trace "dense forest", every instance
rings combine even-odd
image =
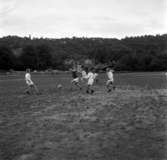
[[[162,71],[167,70],[167,34],[160,35],[152,36],[148,35],[136,37],[127,37],[120,40],[116,39],[98,38],[75,38],[77,37],[69,38],[56,39],[40,38],[23,37],[13,36],[9,36],[0,38],[0,70],[7,70],[11,69],[18,70],[25,70],[26,68],[30,68],[36,70],[54,69],[58,69],[65,70],[69,68],[65,65],[65,61],[73,59],[81,63],[85,60],[88,59],[92,60],[95,65],[103,65],[114,64],[115,70],[122,71]]]

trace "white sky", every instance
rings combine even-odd
[[[34,37],[48,37],[52,38],[71,37],[75,36],[78,37],[95,37],[122,38],[126,36],[132,36],[148,34],[162,34],[167,33],[167,0],[0,0],[0,37],[10,35],[27,36],[30,34]]]

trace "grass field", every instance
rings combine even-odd
[[[138,73],[116,75],[116,83],[117,89],[111,93],[107,93],[104,86],[105,81],[104,76],[100,74],[99,83],[94,86],[96,91],[94,95],[85,94],[85,90],[79,91],[76,89],[70,90],[69,82],[71,78],[69,74],[51,75],[33,75],[33,79],[37,84],[42,93],[41,95],[24,95],[23,92],[25,88],[24,75],[16,76],[0,76],[0,160],[167,160],[166,152],[167,132],[166,128],[167,108],[167,95],[165,87],[166,81],[161,73],[148,74]],[[62,83],[64,87],[62,91],[58,91],[56,87],[58,83]]]

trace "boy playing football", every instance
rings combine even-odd
[[[107,92],[111,92],[112,89],[115,89],[115,86],[113,86],[114,80],[113,74],[113,70],[111,68],[107,68],[106,71],[106,72],[108,79],[106,83]]]
[[[82,89],[80,85],[79,84],[79,78],[77,74],[77,70],[74,66],[71,70],[73,80],[71,81],[72,85],[75,85],[76,86],[81,90]],[[72,87],[71,85],[71,90],[72,88]]]
[[[85,92],[93,94],[94,92],[93,88],[92,87],[94,83],[95,77],[93,69],[89,69],[89,71],[87,77],[88,80],[87,85],[87,91]]]
[[[39,94],[39,91],[37,87],[31,79],[30,69],[26,69],[25,80],[28,87],[25,92],[25,93],[30,94],[33,88],[34,91],[35,90],[36,93]]]
[[[83,83],[86,78],[87,80],[87,75],[86,70],[82,65],[81,78],[81,80]]]

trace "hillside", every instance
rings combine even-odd
[[[12,68],[16,70],[23,70],[28,67],[34,69],[38,69],[38,70],[51,68],[62,69],[66,69],[69,67],[64,65],[64,60],[73,59],[77,61],[81,61],[88,58],[92,60],[97,64],[108,64],[114,61],[115,70],[141,71],[162,71],[167,70],[167,36],[165,35],[148,36],[132,37],[128,37],[120,40],[116,39],[96,38],[78,38],[74,37],[70,39],[71,38],[54,39],[42,38],[38,38],[10,36],[6,37],[0,38],[0,69],[8,70]]]

